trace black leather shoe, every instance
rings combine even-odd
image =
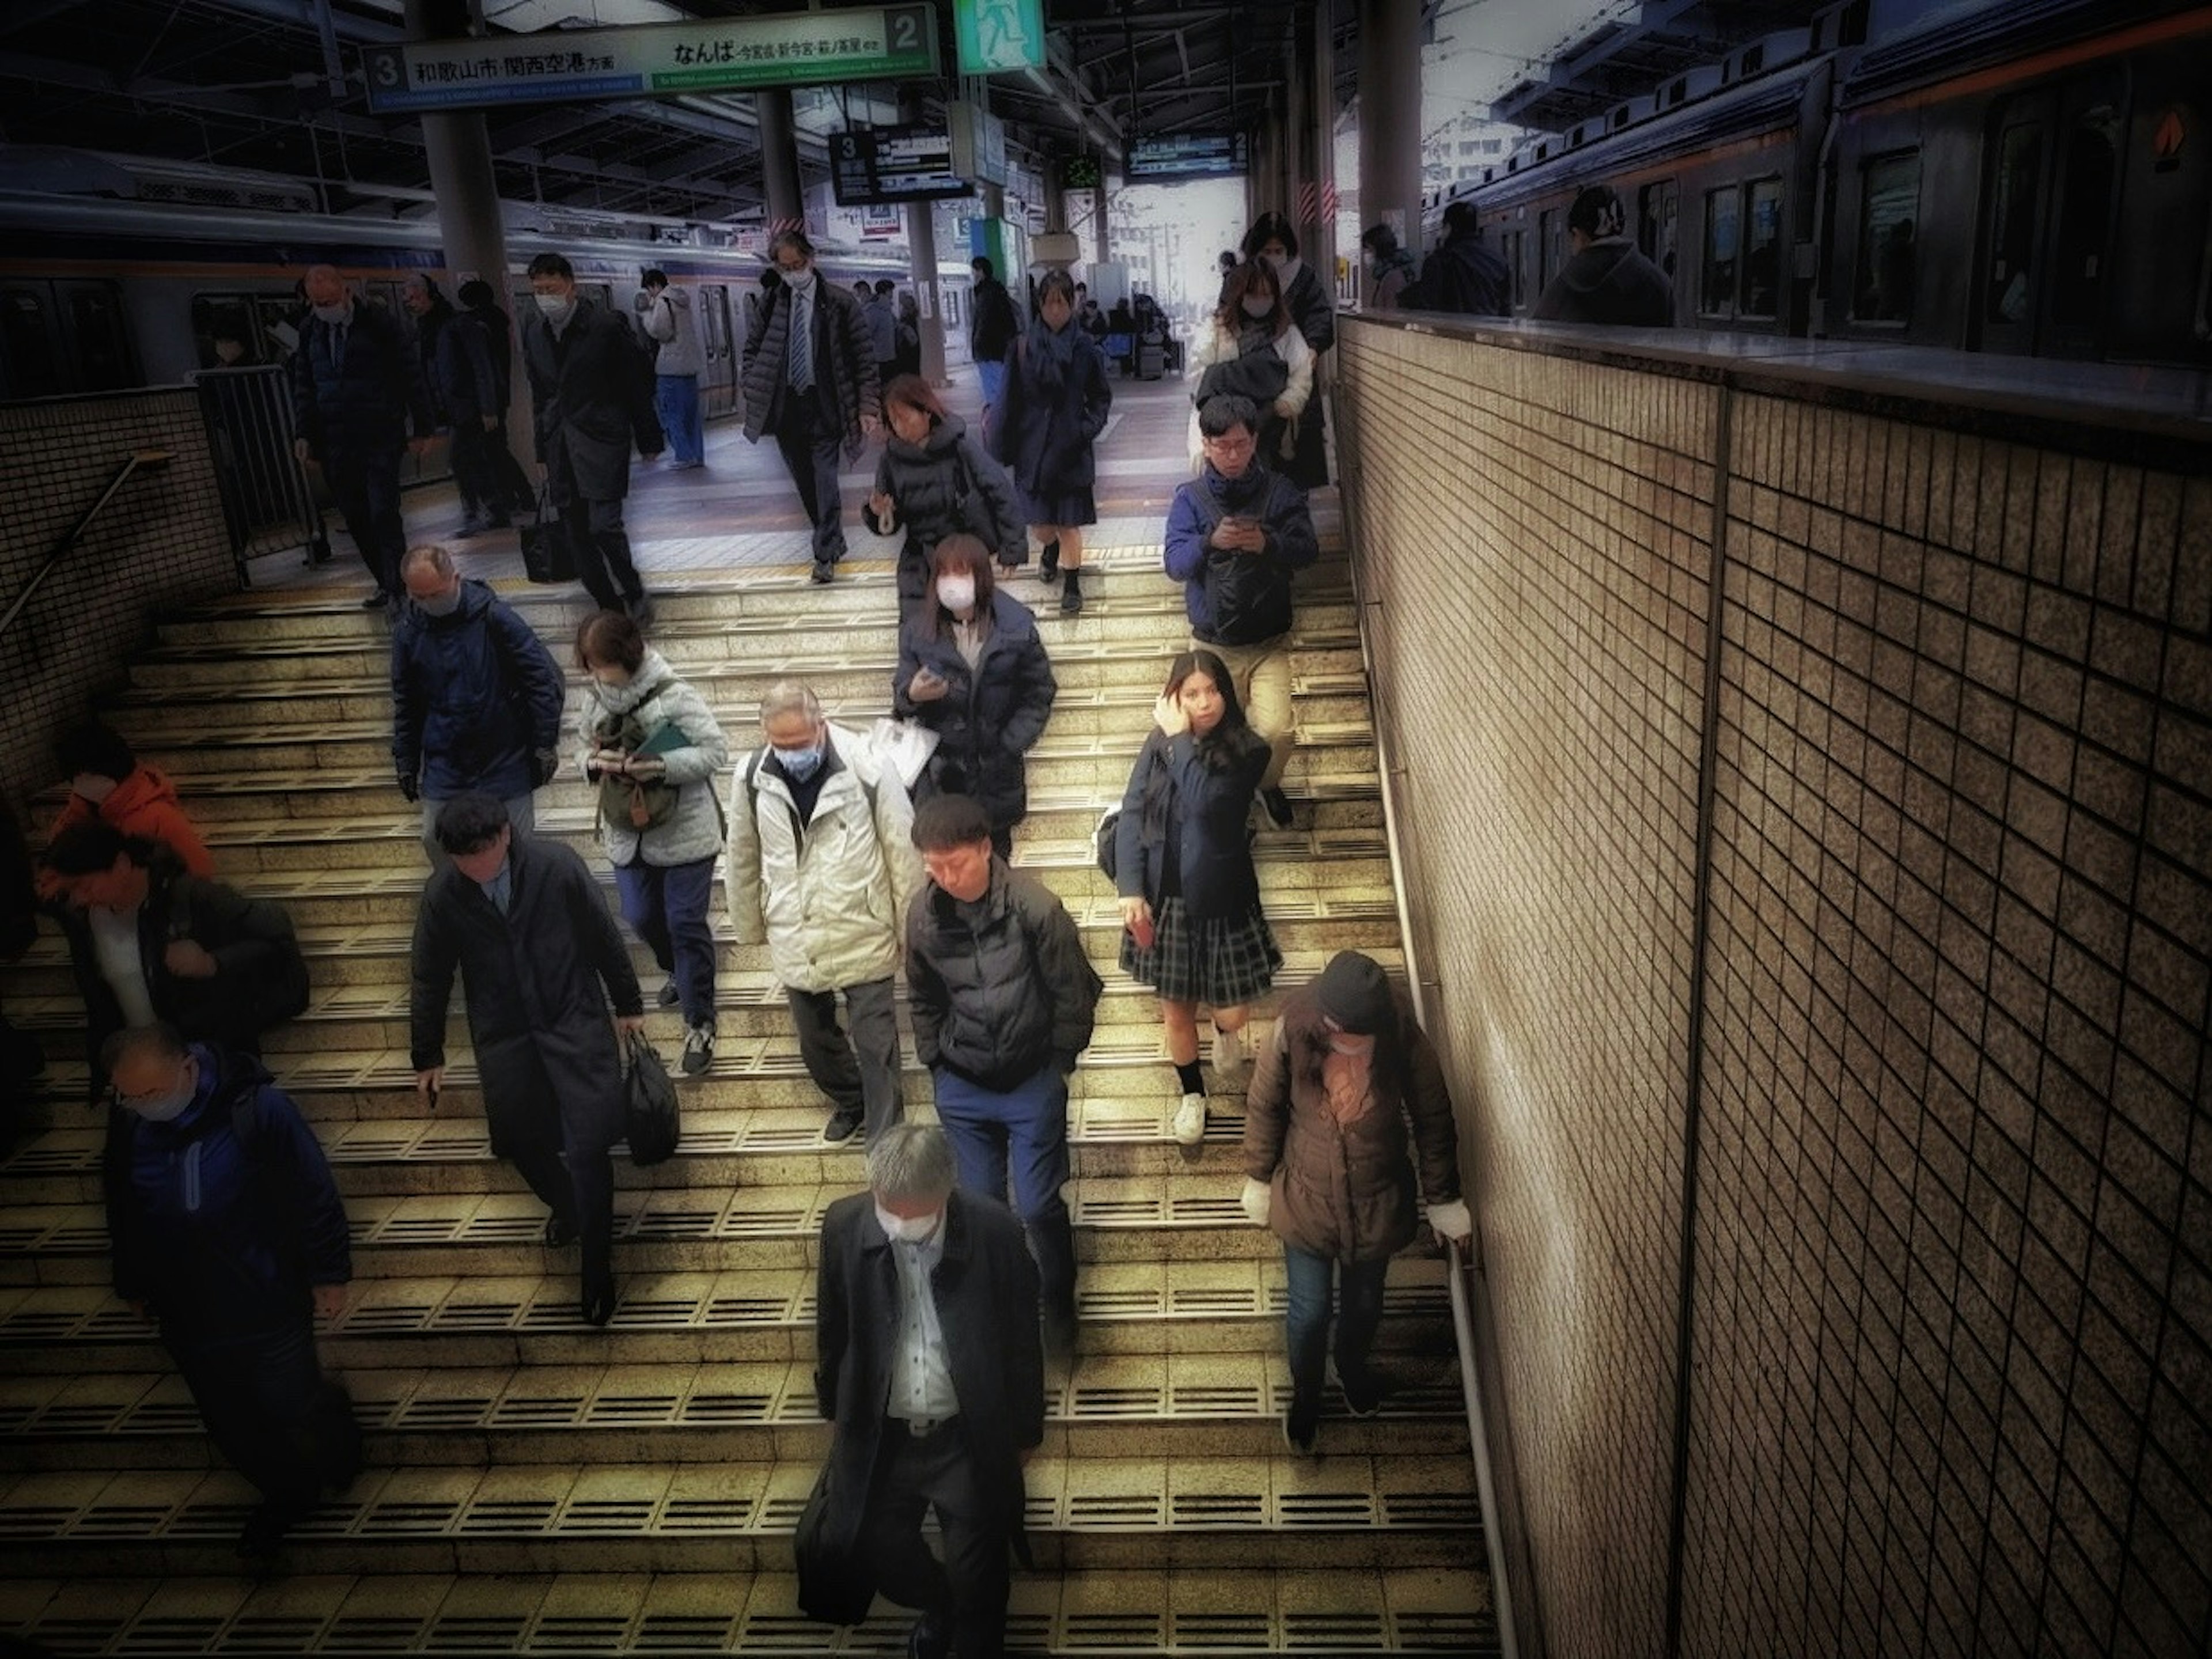
[[[835,567],[834,561],[817,558],[813,562],[811,577],[811,581],[816,584],[828,584],[833,580]]]
[[[1269,821],[1277,830],[1287,830],[1292,827],[1294,820],[1291,805],[1284,791],[1279,787],[1270,787],[1261,791],[1261,802]]]
[[[556,1213],[549,1215],[544,1226],[543,1237],[544,1245],[550,1249],[562,1249],[574,1243],[579,1236],[574,1225]]]
[[[824,1139],[834,1145],[851,1139],[861,1128],[865,1115],[864,1110],[848,1111],[841,1109],[830,1116],[824,1127]]]
[[[908,1659],[945,1659],[951,1650],[951,1635],[946,1621],[933,1614],[926,1614],[910,1628],[907,1647]]]
[[[1366,1419],[1374,1416],[1382,1405],[1388,1390],[1382,1377],[1373,1370],[1364,1369],[1350,1376],[1340,1373],[1340,1382],[1347,1409],[1354,1418]]]
[[[361,608],[364,610],[374,610],[386,608],[392,603],[392,598],[379,588],[361,602]]]
[[[681,993],[675,978],[672,975],[662,987],[657,995],[657,1006],[663,1009],[677,1007],[681,1001]]]
[[[1295,1399],[1282,1421],[1285,1441],[1291,1451],[1308,1455],[1316,1454],[1320,1413],[1318,1403]]]
[[[609,1323],[617,1304],[617,1293],[614,1283],[611,1279],[599,1285],[585,1286],[580,1301],[580,1315],[586,1323],[595,1328],[603,1328]]]

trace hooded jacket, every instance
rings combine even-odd
[[[580,755],[587,780],[599,781],[588,761],[594,750],[611,745],[599,734],[634,718],[647,743],[660,728],[673,724],[685,740],[678,747],[655,746],[654,753],[665,767],[664,781],[678,789],[677,807],[665,823],[640,831],[626,818],[615,822],[602,812],[599,820],[601,844],[611,865],[621,867],[640,859],[652,867],[667,867],[711,860],[720,851],[724,836],[717,781],[729,758],[726,741],[706,700],[687,682],[679,678],[658,651],[648,647],[639,668],[625,685],[611,686],[588,678],[578,726]]]
[[[907,793],[862,734],[830,725],[823,763],[827,769],[811,817],[802,825],[794,796],[770,750],[760,750],[738,766],[730,797],[725,890],[736,943],[769,945],[771,965],[783,985],[796,991],[819,992],[887,978],[896,971],[905,933],[907,908],[922,884],[920,859],[911,842],[912,806]]]
[[[1529,313],[1533,320],[1616,326],[1670,327],[1674,324],[1673,291],[1669,279],[1625,236],[1596,240],[1573,254]]]
[[[437,617],[409,603],[393,632],[391,665],[394,713],[392,752],[398,777],[416,782],[422,799],[436,801],[477,789],[505,799],[527,793],[537,785],[534,755],[556,749],[567,685],[560,670],[538,635],[482,581],[468,578],[461,583],[461,603],[453,613]]]
[[[1398,301],[1402,307],[1477,315],[1504,316],[1510,313],[1510,275],[1502,258],[1486,245],[1477,228],[1455,233],[1427,257],[1418,281],[1401,292]]]
[[[116,1293],[122,1299],[149,1303],[170,1340],[200,1341],[256,1333],[311,1316],[312,1287],[349,1282],[351,1265],[344,1208],[319,1142],[296,1107],[258,1060],[197,1042],[198,1079],[192,1101],[177,1119],[156,1124],[120,1108],[111,1110],[102,1176]]]
[[[649,302],[642,313],[645,332],[659,345],[653,364],[656,374],[696,377],[705,370],[704,354],[692,309],[692,297],[687,290],[671,283]]]
[[[1397,308],[1405,290],[1417,277],[1417,263],[1410,250],[1394,246],[1389,252],[1376,258],[1372,276],[1371,304],[1376,309]]]
[[[176,788],[160,769],[142,762],[97,805],[73,792],[52,823],[50,841],[76,824],[96,820],[109,823],[125,835],[161,843],[174,853],[184,869],[193,876],[212,875],[215,862],[181,805]]]
[[[1066,1073],[1091,1040],[1096,1008],[1103,985],[1085,954],[1079,932],[1060,901],[1034,878],[993,856],[987,892],[973,907],[963,905],[932,882],[908,915],[907,970],[917,1055],[925,1067],[944,1066],[978,1087],[1000,1093],[1015,1089],[1049,1063]]]
[[[890,519],[878,519],[870,504],[863,502],[862,516],[872,533],[888,536],[904,529],[907,541],[902,554],[902,591],[907,592],[909,558],[919,562],[945,537],[960,531],[980,538],[1000,563],[1020,563],[1027,556],[1026,532],[1012,487],[1003,468],[969,435],[963,418],[950,413],[934,422],[925,442],[918,447],[891,433],[877,467],[874,490],[890,496],[895,511]],[[907,596],[918,594],[927,584],[926,563]]]
[[[899,662],[893,678],[892,707],[895,716],[915,720],[936,732],[939,738],[917,787],[918,800],[939,793],[967,794],[984,805],[994,829],[1011,828],[1027,815],[1024,755],[1042,735],[1058,688],[1032,611],[1001,589],[994,588],[989,635],[973,670],[962,655],[947,624],[941,633],[932,624],[940,610],[933,596],[909,608],[901,629]],[[927,665],[948,684],[944,697],[915,703],[908,693],[915,673]]]
[[[1207,462],[1199,477],[1180,486],[1168,517],[1164,539],[1164,566],[1167,575],[1185,583],[1187,608],[1194,636],[1203,643],[1247,646],[1279,637],[1291,627],[1294,574],[1316,562],[1318,542],[1305,496],[1296,486],[1255,459],[1242,477],[1230,480]],[[1255,554],[1213,547],[1209,539],[1223,518],[1232,515],[1256,517],[1264,527],[1266,547]]]

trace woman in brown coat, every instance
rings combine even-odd
[[[1286,1339],[1294,1391],[1284,1431],[1293,1450],[1314,1450],[1327,1353],[1332,1279],[1341,1291],[1334,1358],[1346,1403],[1355,1416],[1370,1416],[1381,1404],[1381,1386],[1367,1363],[1380,1320],[1389,1260],[1416,1234],[1419,1194],[1426,1194],[1431,1229],[1455,1243],[1471,1234],[1471,1216],[1460,1197],[1456,1136],[1450,1100],[1433,1049],[1380,967],[1364,954],[1339,952],[1313,984],[1287,999],[1248,1091],[1243,1206],[1255,1224],[1268,1225],[1285,1243],[1287,1287]]]

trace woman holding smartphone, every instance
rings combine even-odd
[[[1261,910],[1245,823],[1270,756],[1270,746],[1248,726],[1227,665],[1210,649],[1179,654],[1154,708],[1154,726],[1132,771],[1116,828],[1117,884],[1126,933],[1120,950],[1122,968],[1158,994],[1168,1053],[1180,1087],[1172,1133],[1186,1146],[1204,1139],[1206,1098],[1199,1061],[1198,1011],[1201,1003],[1212,1009],[1214,1065],[1223,1080],[1243,1069],[1249,1056],[1243,1036],[1251,1001],[1268,991],[1283,959]]]
[[[917,801],[939,794],[964,794],[977,800],[990,816],[993,847],[1002,859],[1010,855],[1012,829],[1026,816],[1025,755],[1044,730],[1056,693],[1056,684],[1032,611],[995,586],[990,550],[975,536],[954,533],[939,543],[929,556],[929,592],[907,612],[892,688],[894,713],[933,729],[939,740],[915,786]]]

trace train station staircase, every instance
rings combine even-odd
[[[357,1277],[320,1342],[368,1428],[368,1469],[294,1534],[278,1576],[243,1577],[232,1548],[253,1495],[215,1455],[150,1330],[111,1296],[78,1005],[58,934],[0,981],[53,1059],[31,1132],[0,1161],[0,1630],[51,1654],[903,1654],[909,1615],[880,1601],[869,1623],[841,1632],[795,1611],[790,1534],[827,1445],[811,1391],[812,1259],[823,1209],[865,1182],[857,1146],[831,1147],[763,951],[722,942],[719,1051],[710,1077],[686,1086],[683,1149],[652,1171],[617,1160],[617,1312],[604,1331],[579,1321],[574,1255],[544,1249],[538,1203],[489,1152],[458,1017],[448,1088],[434,1116],[415,1097],[407,1053],[407,945],[424,870],[416,818],[390,782],[386,625],[344,596],[274,592],[167,618],[107,715],[179,783],[229,881],[290,907],[314,971],[310,1010],[270,1037],[268,1060],[320,1133],[349,1206]],[[1015,854],[1068,904],[1108,987],[1072,1106],[1082,1357],[1049,1379],[1047,1440],[1027,1477],[1036,1571],[1015,1577],[1012,1649],[1053,1654],[1486,1653],[1494,1646],[1478,1503],[1442,1261],[1413,1252],[1392,1265],[1382,1348],[1403,1383],[1377,1418],[1352,1420],[1333,1395],[1318,1458],[1285,1449],[1280,1249],[1239,1213],[1241,1099],[1218,1092],[1205,1146],[1186,1152],[1167,1133],[1173,1095],[1152,998],[1114,965],[1119,918],[1089,845],[1099,811],[1116,800],[1184,623],[1155,544],[1097,550],[1088,611],[1073,623],[1040,605],[1061,694],[1030,769],[1032,810]],[[1258,837],[1263,895],[1295,986],[1347,945],[1398,965],[1400,940],[1352,599],[1340,547],[1304,580],[1296,667],[1298,744],[1286,778],[1298,824]],[[708,695],[741,750],[769,681],[804,676],[848,722],[885,713],[894,651],[890,577],[882,568],[823,590],[784,570],[657,580],[659,647]],[[540,795],[540,824],[600,868],[584,785],[567,778]],[[566,661],[580,599],[526,588],[508,594]],[[682,1028],[664,1011],[648,1026],[672,1060]],[[929,1110],[908,1043],[909,1110]]]

